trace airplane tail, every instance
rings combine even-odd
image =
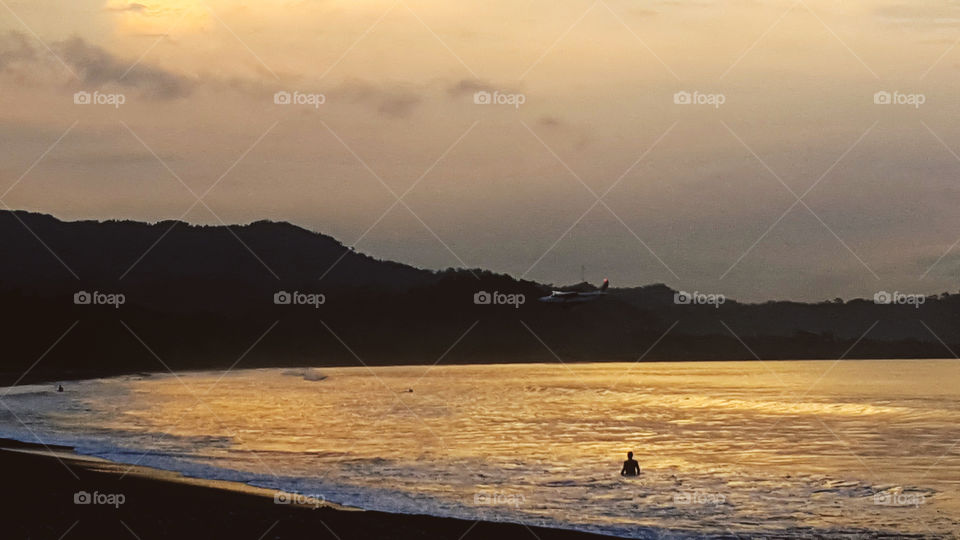
[[[605,278],[602,285],[600,289],[601,291],[605,291],[608,289],[609,285],[609,280],[606,278]]]

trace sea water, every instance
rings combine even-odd
[[[562,527],[632,537],[682,536],[951,535],[960,529],[960,360],[878,360],[874,361],[821,361],[551,364],[267,369],[132,376],[65,383],[63,394],[48,384],[0,389],[0,436],[76,447],[79,452],[120,462],[163,468],[198,477],[232,480],[361,508]],[[633,451],[642,468],[642,476],[628,479],[618,475],[627,451]]]

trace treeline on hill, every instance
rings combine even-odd
[[[0,212],[0,297],[6,316],[0,332],[4,343],[2,378],[9,384],[32,366],[24,382],[131,372],[236,367],[354,365],[459,363],[621,361],[754,359],[754,353],[762,359],[911,358],[949,357],[960,348],[960,294],[928,299],[920,309],[855,300],[847,302],[742,304],[729,300],[720,307],[674,304],[674,291],[663,285],[611,290],[604,300],[570,309],[534,301],[552,287],[479,270],[427,271],[358,254],[332,238],[288,224],[267,222],[231,227],[194,226],[175,222],[64,222],[43,214]],[[123,305],[75,304],[74,295],[81,291],[124,295]],[[524,295],[523,305],[475,304],[474,295],[481,291]],[[276,304],[273,296],[281,291],[324,295],[324,304]]]

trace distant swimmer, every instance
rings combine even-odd
[[[58,385],[57,392],[63,392],[64,390],[62,385]]]
[[[638,462],[633,459],[633,452],[631,451],[627,453],[628,459],[624,463],[621,472],[620,471],[621,476],[638,476],[640,472],[640,467]]]

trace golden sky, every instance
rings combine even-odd
[[[720,292],[747,300],[868,296],[879,290],[931,293],[957,289],[960,228],[960,131],[959,127],[960,5],[945,1],[566,1],[277,0],[239,1],[8,0],[0,12],[0,200],[10,207],[52,213],[64,219],[180,219],[201,223],[243,223],[261,219],[285,220],[331,235],[372,255],[432,268],[468,265],[554,283],[577,281],[584,263],[593,282],[608,276],[617,287],[662,282],[679,289]],[[121,106],[74,103],[75,92],[124,95]],[[682,90],[713,104],[675,104]],[[476,104],[475,93],[488,92],[506,103]],[[288,92],[301,103],[275,104],[275,92]],[[875,104],[876,92],[890,92],[894,104]]]

